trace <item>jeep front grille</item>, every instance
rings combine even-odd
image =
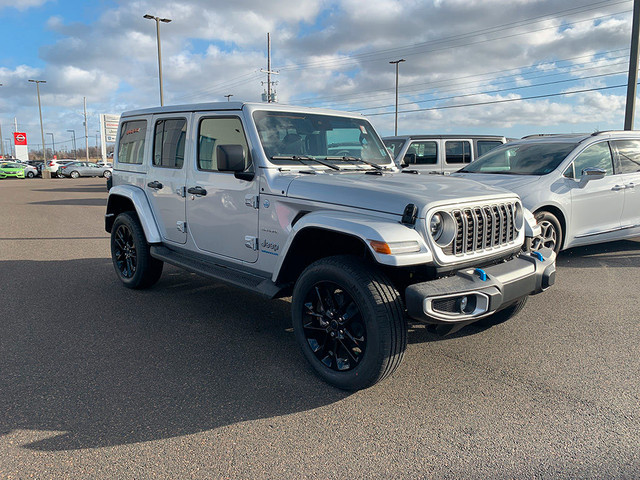
[[[451,210],[451,214],[456,224],[456,236],[449,246],[443,250],[445,254],[456,256],[495,249],[505,246],[514,241],[518,234],[514,226],[516,218],[516,207],[514,203],[503,203],[492,205],[480,206]]]

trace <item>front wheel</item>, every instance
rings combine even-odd
[[[538,224],[541,228],[541,236],[532,239],[531,246],[531,251],[537,251],[544,247],[552,249],[557,255],[561,249],[563,238],[563,233],[561,225],[556,216],[549,212],[543,210],[535,213],[535,218]]]
[[[107,170],[105,172],[104,170],[103,177],[107,179],[109,179],[110,178],[112,174],[111,171]]]
[[[402,301],[398,292],[383,274],[362,260],[348,256],[336,256],[319,260],[307,267],[296,283],[293,294],[292,307],[293,326],[296,338],[305,357],[319,376],[328,383],[344,390],[357,390],[368,387],[390,375],[401,363],[407,343],[407,328]]]
[[[80,176],[79,172],[75,171],[73,171],[70,173],[70,177],[75,179],[79,177]]]
[[[142,228],[137,218],[130,212],[124,212],[117,216],[112,227],[111,236],[111,251],[113,264],[119,278],[126,287],[134,289],[141,289],[149,287],[156,283],[162,274],[163,262],[152,257]]]
[[[27,178],[32,179],[30,178],[34,178],[35,174],[31,171],[30,171],[26,173]]]

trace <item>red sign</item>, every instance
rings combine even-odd
[[[14,135],[14,144],[17,145],[22,145],[26,146],[27,144],[27,140],[26,133],[20,132],[16,132],[12,135]]]

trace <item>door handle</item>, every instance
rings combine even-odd
[[[148,187],[154,189],[161,189],[163,188],[163,184],[157,181],[152,181],[147,184]]]
[[[614,185],[611,190],[615,191],[624,190],[626,187],[622,185]]]
[[[199,186],[194,186],[196,187],[191,187],[186,190],[189,194],[202,196],[206,196],[207,192],[206,189],[203,188]]]
[[[634,188],[635,186],[633,182],[630,183],[624,186],[627,188]]]

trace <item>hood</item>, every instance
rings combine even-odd
[[[525,186],[540,180],[541,176],[535,175],[520,175],[498,174],[489,174],[475,173],[458,172],[450,175],[459,178],[463,178],[471,180],[494,187],[502,188],[520,194],[521,188]]]
[[[358,173],[328,173],[313,175],[298,176],[290,182],[286,196],[307,200],[346,206],[393,214],[402,215],[407,204],[413,203],[420,209],[419,214],[424,219],[425,210],[421,207],[459,202],[460,200],[476,201],[514,196],[510,192],[461,178],[439,175],[418,175],[398,172],[375,175]]]

